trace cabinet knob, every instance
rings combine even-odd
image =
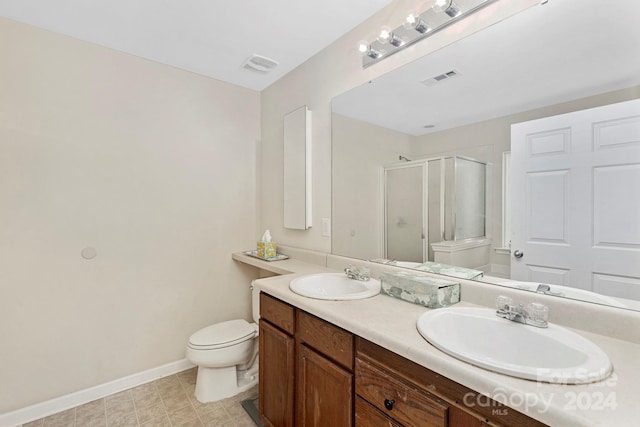
[[[388,410],[392,410],[395,402],[395,400],[391,399],[385,399],[384,402],[385,408]]]

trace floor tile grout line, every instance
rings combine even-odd
[[[185,388],[180,377],[179,373],[174,374],[174,375],[177,381],[180,386],[180,388],[187,398],[189,405],[194,411],[195,413],[195,408],[189,398],[189,396],[188,392]],[[169,422],[173,427],[173,423],[169,417]],[[197,413],[196,411],[196,415],[197,417]]]
[[[131,391],[131,398],[133,403],[135,416],[136,416],[137,426],[140,427],[141,423],[140,424],[140,419],[138,414],[138,410],[133,394],[133,392]],[[129,390],[133,390],[134,389],[131,389]]]
[[[168,421],[170,426],[174,426],[173,425],[169,416],[169,412],[164,401],[164,399],[160,393],[160,391],[158,387],[158,382],[161,378],[152,382],[155,388],[155,390],[158,395],[160,399],[160,401],[165,413],[167,421]],[[163,378],[167,378],[168,377],[163,377]]]
[[[103,411],[105,423],[105,427],[109,427],[108,425],[107,410],[106,397],[101,399],[102,401],[103,407]]]
[[[165,399],[160,393],[159,381],[165,378],[172,378],[167,383],[171,388],[171,383],[176,382],[180,385],[180,389],[187,398],[188,405],[195,414],[193,421],[203,426],[205,425],[203,418],[207,411],[205,410],[202,415],[198,410],[199,406],[193,394],[194,381],[196,380],[194,372],[187,374],[185,369],[185,371],[151,381],[147,384],[152,384],[152,390],[158,398],[161,407],[163,411],[162,417],[166,420],[171,427],[175,427],[180,421],[173,422],[169,416],[169,411]],[[235,396],[221,400],[227,403],[218,405],[226,417],[226,421],[232,425],[243,424],[242,416],[234,416],[232,410],[236,404],[241,406],[242,398]],[[133,403],[133,411],[135,414],[135,422],[138,427],[142,425],[140,421],[139,409],[144,408],[135,402],[133,387],[123,391],[126,395],[127,399]],[[120,392],[99,399],[102,408],[100,412],[102,413],[106,427],[110,427],[109,420],[109,410],[107,402],[109,397],[122,393]],[[78,410],[82,405],[72,408],[68,408],[73,410],[73,424],[69,423],[69,425],[79,427],[85,426],[78,426]],[[40,420],[40,427],[44,427],[46,416]]]
[[[178,372],[177,376],[179,383],[180,383],[183,390],[187,396],[189,403],[189,404],[195,413],[197,418],[200,423],[200,424],[204,426],[204,423],[200,417],[200,416],[191,398],[190,397],[190,392],[188,388],[187,387],[188,384],[184,383],[181,377]],[[184,372],[186,371],[181,371]]]

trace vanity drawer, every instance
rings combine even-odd
[[[448,423],[448,406],[445,402],[403,382],[395,378],[385,371],[361,359],[356,358],[355,368],[356,384],[356,393],[370,403],[380,411],[403,425],[408,426],[446,427]]]
[[[373,426],[380,427],[384,426],[389,427],[401,427],[403,426],[386,416],[360,397],[356,396],[355,415],[355,427],[371,427]]]
[[[298,313],[296,329],[296,338],[328,357],[352,372],[353,367],[354,351],[354,338],[352,334],[325,321],[300,310]]]
[[[260,318],[266,320],[284,331],[292,335],[294,333],[295,323],[295,311],[294,307],[262,292],[260,294]]]

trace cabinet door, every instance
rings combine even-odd
[[[298,349],[297,405],[296,426],[302,427],[353,426],[353,374],[340,367],[303,344]]]
[[[260,344],[259,353],[260,360],[259,369],[259,400],[261,419],[266,426],[285,427],[294,427],[294,379],[295,345],[294,339],[265,321],[261,320],[259,340]]]

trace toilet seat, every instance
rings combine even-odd
[[[257,324],[249,324],[245,319],[236,319],[215,324],[201,329],[192,334],[188,342],[189,347],[198,350],[210,350],[224,348],[236,345],[257,336]]]

